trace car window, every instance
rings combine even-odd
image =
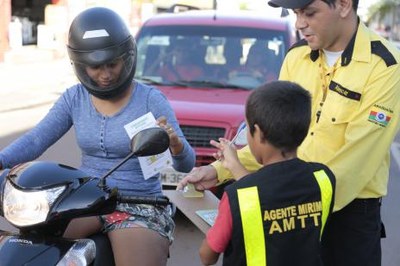
[[[197,26],[186,26],[169,25],[165,26],[148,26],[143,28],[137,37],[138,53],[136,78],[150,79],[159,82],[193,82],[222,83],[253,88],[267,81],[277,79],[284,56],[287,49],[288,37],[284,31],[245,27]]]

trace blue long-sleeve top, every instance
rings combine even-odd
[[[130,139],[124,127],[127,124],[151,111],[156,119],[161,116],[165,116],[181,140],[184,146],[181,153],[173,156],[173,167],[177,170],[183,172],[189,172],[195,164],[195,153],[184,137],[171,106],[165,96],[156,88],[135,82],[130,102],[117,113],[111,116],[104,116],[96,110],[86,89],[80,84],[75,85],[65,91],[43,119],[33,128],[0,152],[0,161],[4,168],[9,168],[21,163],[36,159],[65,134],[74,125],[77,142],[82,154],[80,168],[90,176],[99,177],[103,175],[130,153]],[[161,194],[161,184],[157,175],[145,180],[140,167],[138,158],[134,157],[124,164],[115,172],[107,178],[107,184],[111,187],[118,187],[120,191],[126,194],[145,195]]]

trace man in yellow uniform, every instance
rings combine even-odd
[[[288,52],[281,69],[280,79],[296,82],[311,92],[313,98],[312,109],[312,121],[308,135],[298,150],[299,159],[324,163],[333,171],[337,179],[334,213],[326,229],[323,241],[325,265],[350,265],[375,266],[381,264],[381,226],[380,207],[381,197],[386,195],[389,174],[390,156],[390,146],[399,128],[400,98],[400,53],[393,45],[367,28],[357,17],[358,0],[269,0],[271,6],[292,9],[296,15],[296,28],[301,32],[304,39],[292,47]],[[177,187],[180,188],[188,183],[193,183],[197,189],[209,188],[219,182],[233,176],[222,169],[218,161],[210,165],[194,169]],[[239,151],[239,157],[249,172],[260,167],[253,159],[247,147]]]

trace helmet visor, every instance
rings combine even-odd
[[[94,91],[107,94],[109,92],[113,91],[123,85],[123,84],[129,77],[134,67],[134,57],[128,52],[121,56],[114,58],[110,61],[102,62],[102,64],[88,64],[77,62],[73,62],[74,69],[76,74],[78,78],[81,82],[90,92]]]

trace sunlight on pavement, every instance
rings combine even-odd
[[[14,63],[10,62],[0,64],[0,122],[2,126],[0,128],[0,137],[19,131],[25,130],[35,125],[47,112],[63,91],[77,82],[74,74],[69,62],[66,58],[51,60],[40,60],[40,56],[36,62],[27,61]]]

